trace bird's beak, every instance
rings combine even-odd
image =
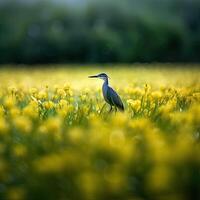
[[[98,78],[98,76],[96,75],[92,75],[94,76],[88,76],[88,78]]]

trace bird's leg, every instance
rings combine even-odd
[[[100,115],[101,114],[106,104],[105,102],[100,111]]]
[[[117,110],[116,106],[114,107],[115,109],[115,115],[117,111]]]
[[[110,106],[109,114],[112,110],[112,106]]]

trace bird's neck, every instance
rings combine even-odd
[[[104,81],[104,84],[102,85],[108,85],[108,81],[107,77]]]

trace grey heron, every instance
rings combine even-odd
[[[116,111],[117,109],[117,107],[120,111],[124,111],[124,106],[121,99],[117,93],[109,86],[108,79],[109,77],[104,73],[99,73],[101,74],[90,76],[88,77],[91,78],[99,78],[103,80],[104,80],[104,82],[102,88],[103,95],[104,99],[110,106],[110,113],[112,110],[113,105]]]

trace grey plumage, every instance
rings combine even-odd
[[[91,78],[99,78],[103,80],[104,80],[104,82],[102,88],[103,95],[106,102],[111,106],[110,111],[111,111],[113,106],[114,106],[116,110],[117,108],[122,111],[124,111],[124,106],[121,99],[117,93],[109,86],[108,82],[108,78],[110,78],[106,75],[108,74],[102,73],[97,75],[91,76],[88,77]]]

